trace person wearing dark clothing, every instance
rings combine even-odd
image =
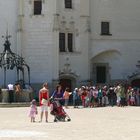
[[[112,87],[110,87],[108,92],[109,98],[109,102],[111,106],[117,105],[116,104],[116,93],[115,95],[114,88]]]
[[[78,91],[79,93],[79,89],[78,88],[75,88],[74,92],[73,90],[73,104],[74,108],[78,108],[78,107],[80,104],[80,97]]]
[[[120,96],[121,97],[120,106],[123,107],[126,105],[126,100],[125,95],[126,97],[125,93],[125,89],[124,86],[121,85],[121,89]]]
[[[58,102],[62,105],[64,105],[63,93],[64,93],[62,90],[62,89],[61,85],[57,85],[56,88],[56,89],[53,93],[51,97],[55,100],[60,101]]]
[[[0,102],[2,102],[2,90],[0,86]]]

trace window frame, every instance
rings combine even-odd
[[[41,0],[33,0],[33,15],[36,16],[42,15],[43,1]],[[39,1],[40,3],[40,9],[36,7],[37,11],[35,11],[35,3],[38,3],[37,5],[38,7]],[[41,12],[38,12],[39,11]]]
[[[72,32],[66,32],[60,31],[59,34],[59,52],[62,53],[66,53],[64,52],[69,53],[73,53],[74,51],[74,33]],[[60,36],[61,32],[63,34],[65,34],[65,42],[64,40],[65,44],[64,47],[65,45],[65,49],[61,49],[65,51],[61,51],[60,43],[61,45],[60,40]],[[67,36],[72,35],[72,39],[71,37],[72,42],[70,44],[73,45],[69,47],[69,41],[69,37]]]
[[[101,21],[101,35],[104,36],[111,36],[112,34],[110,32],[110,22],[108,21]]]
[[[68,52],[73,52],[73,44],[74,46],[73,41],[74,38],[73,33],[69,33],[71,32],[67,33],[67,46]],[[70,37],[71,37],[71,38],[70,39]]]
[[[64,32],[59,32],[59,52],[66,52],[66,36]],[[63,39],[61,35],[64,35],[64,38]],[[61,46],[62,43],[64,46]],[[63,40],[64,39],[64,40]],[[62,41],[62,42],[61,42]]]
[[[71,0],[64,0],[64,5],[65,9],[73,9],[73,1]]]

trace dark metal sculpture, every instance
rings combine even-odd
[[[23,58],[24,57],[19,56],[19,55],[12,52],[10,48],[11,44],[9,40],[9,38],[12,36],[8,35],[8,32],[7,32],[5,37],[3,36],[1,37],[5,38],[5,43],[2,45],[4,45],[4,49],[3,53],[0,53],[0,68],[4,68],[4,87],[6,87],[6,71],[9,70],[13,70],[15,67],[17,71],[17,81],[22,81],[23,84],[25,84],[24,73],[25,75],[25,68],[27,69],[28,75],[28,83],[30,86],[30,70],[29,66],[28,66]],[[22,75],[22,79],[18,79],[20,78],[19,75],[21,71]]]

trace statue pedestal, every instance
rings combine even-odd
[[[23,89],[20,95],[21,95],[20,100],[22,102],[30,102],[31,100],[30,96],[31,97],[30,95],[33,94],[31,93],[33,92],[27,89]]]
[[[32,99],[32,90],[27,89],[23,89],[19,95],[19,101],[18,102],[30,102]],[[0,96],[0,102],[5,103],[9,103],[9,94],[8,89],[2,89],[2,92]],[[17,102],[16,99],[16,93],[14,93],[14,102]]]
[[[1,92],[2,96],[1,94],[2,102],[4,103],[8,103],[9,101],[9,96],[8,89],[2,89],[2,94]]]

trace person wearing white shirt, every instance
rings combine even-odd
[[[9,96],[9,101],[11,104],[14,100],[14,88],[13,84],[8,84],[8,88]]]

